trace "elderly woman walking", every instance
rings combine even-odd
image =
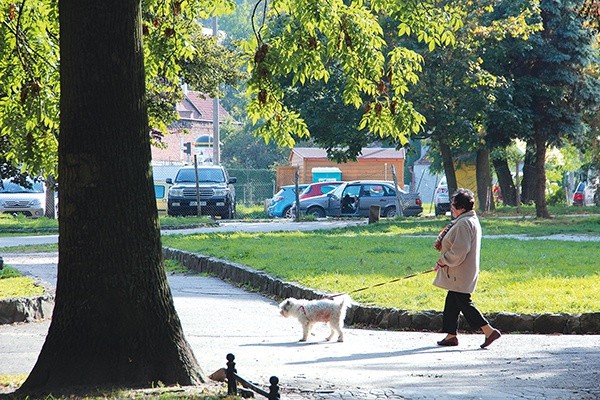
[[[441,253],[435,268],[437,274],[433,283],[437,287],[448,290],[443,313],[443,332],[448,335],[436,344],[442,346],[458,346],[457,333],[460,313],[462,313],[470,325],[475,329],[480,328],[485,335],[485,340],[480,347],[485,348],[500,337],[501,333],[496,329],[492,327],[471,300],[471,295],[475,290],[479,274],[480,254],[482,231],[477,215],[473,209],[474,203],[474,193],[467,189],[458,189],[453,195],[451,201],[451,210],[454,220],[440,233],[433,246]]]

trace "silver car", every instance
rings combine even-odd
[[[345,182],[330,193],[323,195],[301,200],[299,204],[299,211],[301,215],[311,214],[320,218],[327,216],[369,217],[370,207],[375,205],[380,207],[380,217],[393,217],[400,215],[395,208],[398,199],[402,209],[402,216],[417,216],[423,212],[421,197],[418,193],[408,193],[394,187],[394,183],[389,181],[380,181],[370,180],[368,181],[359,181]]]
[[[10,179],[4,179],[0,181],[0,213],[23,214],[27,216],[36,217],[44,216],[45,212],[45,194],[44,183],[40,181],[34,181],[28,177],[28,187],[22,186],[14,182]]]

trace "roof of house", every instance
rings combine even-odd
[[[358,155],[357,159],[404,159],[404,149],[397,150],[394,148],[380,148],[363,148],[361,151],[362,154]],[[325,149],[317,148],[310,148],[298,147],[292,149],[292,154],[296,154],[300,157],[306,159],[327,159],[327,153]]]
[[[181,102],[177,104],[177,110],[180,111],[180,119],[187,119],[185,116],[181,115],[181,111],[188,110],[191,105],[196,112],[191,119],[195,120],[208,121],[213,122],[213,109],[214,111],[213,99],[206,95],[200,92],[187,90],[189,91],[184,91],[184,98]],[[228,119],[232,119],[231,115],[219,104],[219,120],[223,121]]]

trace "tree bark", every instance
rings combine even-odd
[[[535,142],[536,146],[535,153],[536,187],[535,196],[536,216],[539,218],[550,218],[547,206],[545,194],[546,188],[546,177],[545,168],[547,137],[545,134],[537,129],[535,136]]]
[[[56,213],[55,190],[54,191],[55,185],[55,181],[54,176],[50,175],[45,178],[46,197],[45,206],[46,204],[45,211],[45,217],[52,219],[55,219]]]
[[[163,267],[159,225],[153,190],[148,122],[144,95],[145,89],[139,1],[105,0],[89,1],[59,0],[61,64],[61,127],[59,147],[60,203],[59,258],[55,308],[47,337],[35,366],[17,394],[68,393],[75,387],[148,387],[157,383],[189,385],[203,381],[203,374],[183,334]]]
[[[452,154],[450,146],[442,140],[440,140],[439,145],[442,158],[443,165],[448,187],[449,194],[450,198],[457,189],[457,183],[456,176]]]
[[[506,159],[493,159],[492,163],[493,163],[496,174],[498,178],[498,183],[501,191],[503,204],[509,206],[516,206],[516,190],[514,182],[508,162]]]
[[[536,154],[535,145],[528,141],[526,149],[523,166],[523,176],[521,184],[521,202],[524,204],[530,204],[536,200],[537,180],[538,179],[536,166]]]
[[[476,161],[476,172],[477,194],[480,211],[488,211],[494,208],[494,201],[492,191],[492,186],[490,164],[490,153],[488,148],[481,148],[477,150]]]

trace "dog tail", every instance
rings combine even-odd
[[[342,294],[344,295],[338,296],[338,300],[344,308],[348,308],[352,306],[353,302],[350,296],[346,294]]]

